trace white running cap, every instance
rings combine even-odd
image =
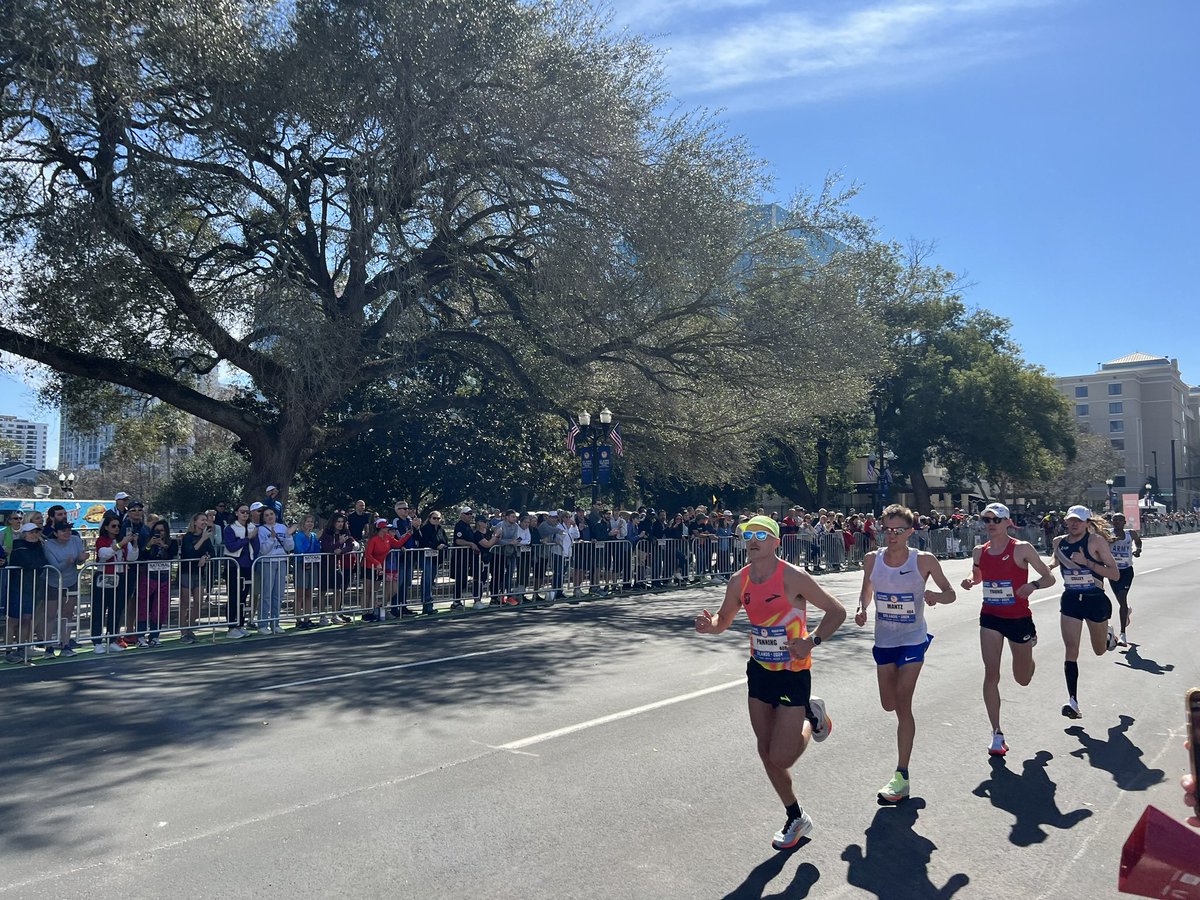
[[[1010,512],[1008,507],[1001,503],[995,502],[985,506],[984,513],[991,513],[1000,519],[1010,519]]]
[[[1088,521],[1092,516],[1092,512],[1086,507],[1080,504],[1070,507],[1064,519],[1076,518],[1082,521]]]

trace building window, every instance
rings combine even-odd
[[[1113,488],[1122,488],[1126,487],[1126,475],[1114,475],[1113,478]]]
[[[1113,450],[1118,451],[1124,451],[1125,447],[1125,442],[1123,438],[1115,438],[1110,440],[1111,445]]]
[[[1084,417],[1088,416],[1089,412],[1089,404],[1076,404],[1076,412],[1077,416]]]
[[[1123,414],[1123,402],[1117,401],[1119,402],[1110,402],[1108,405],[1108,411],[1110,415],[1118,415]]]
[[[1109,425],[1109,429],[1110,433],[1123,433],[1124,429],[1124,425],[1123,420],[1110,420]]]
[[[1123,394],[1122,385],[1121,383],[1108,383],[1108,394],[1111,396],[1119,396]]]
[[[1084,386],[1077,386],[1075,389],[1075,396],[1077,399],[1084,398],[1088,398],[1088,388],[1085,384]]]

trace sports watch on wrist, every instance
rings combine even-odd
[[[814,647],[818,646],[822,643],[822,639],[820,636],[814,635],[812,637],[812,643]]]

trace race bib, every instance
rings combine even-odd
[[[168,574],[170,570],[170,562],[161,561],[147,563],[147,572],[154,574]]]
[[[1090,590],[1095,587],[1095,581],[1091,572],[1087,569],[1073,568],[1064,566],[1062,569],[1065,589],[1072,591],[1079,591]]]
[[[791,660],[791,656],[787,648],[788,638],[786,626],[753,626],[751,630],[752,656],[757,660],[764,663],[786,663]]]
[[[914,595],[910,593],[882,593],[876,592],[875,597],[877,619],[890,623],[901,624],[911,624],[916,622],[916,604]]]
[[[982,584],[983,590],[983,603],[993,605],[1013,605],[1016,601],[1011,580],[997,580],[989,581],[985,580]]]
[[[1128,567],[1132,565],[1132,548],[1128,546],[1113,545],[1112,552],[1114,559],[1120,567]]]

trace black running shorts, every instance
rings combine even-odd
[[[1032,616],[1017,618],[1006,618],[984,613],[981,613],[979,621],[980,627],[999,632],[1010,641],[1020,644],[1027,643],[1035,639],[1037,634]]]
[[[748,692],[750,698],[759,700],[772,706],[808,707],[811,691],[811,672],[807,669],[798,671],[782,670],[768,670],[752,658],[748,661],[747,670]]]
[[[1112,608],[1112,602],[1102,590],[1075,592],[1068,591],[1063,593],[1060,608],[1062,615],[1072,618],[1097,622],[1104,622],[1111,618]]]
[[[1128,593],[1134,577],[1134,568],[1131,566],[1127,568],[1120,568],[1119,573],[1120,577],[1116,580],[1109,580],[1114,592],[1119,595],[1124,595]]]

